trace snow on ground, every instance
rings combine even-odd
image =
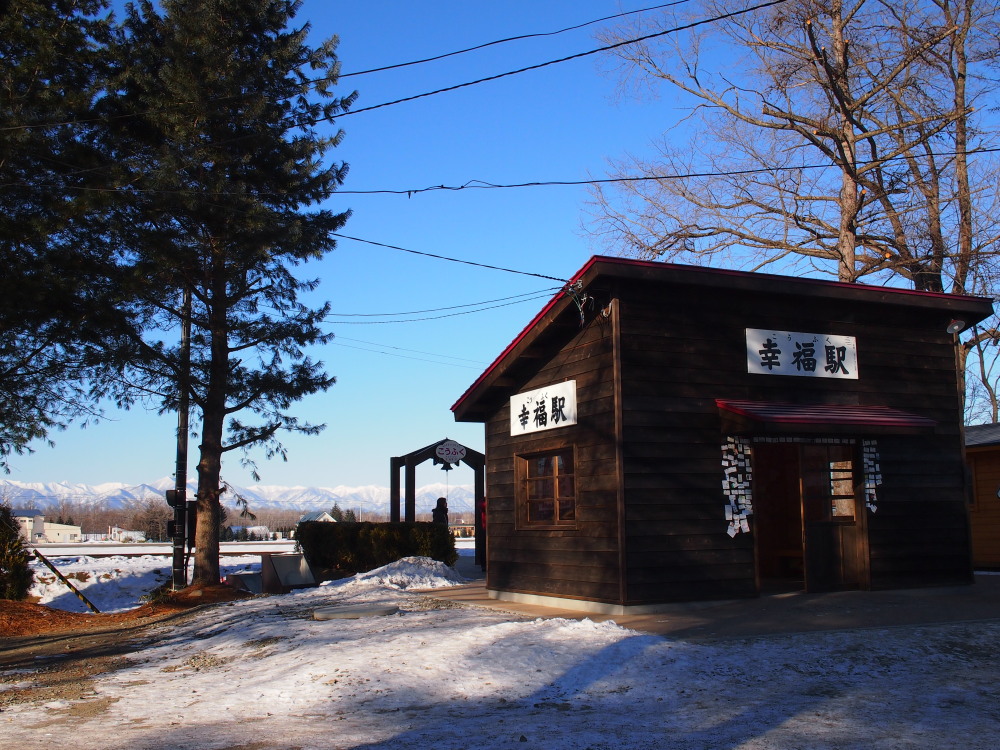
[[[102,613],[127,611],[141,605],[145,596],[172,578],[172,557],[154,555],[95,557],[74,555],[70,557],[49,557],[50,562]],[[88,608],[51,570],[38,560],[33,560],[31,566],[34,573],[34,581],[28,595],[40,603],[63,611],[90,612]],[[223,556],[219,562],[224,577],[240,571],[260,571],[260,555]]]
[[[282,596],[260,597],[199,611],[155,628],[156,638],[123,669],[96,676],[91,699],[106,707],[95,716],[67,702],[13,705],[0,714],[0,733],[6,746],[22,750],[72,748],[203,748],[208,749],[415,748],[522,748],[616,750],[660,748],[994,748],[1000,724],[1000,660],[996,655],[1000,622],[987,622],[804,634],[710,642],[671,640],[588,620],[536,619],[444,602],[412,591],[414,581],[421,587],[452,585],[455,575],[426,559],[412,558],[362,576]],[[364,602],[399,606],[397,615],[355,620],[314,620],[311,613],[319,607]]]

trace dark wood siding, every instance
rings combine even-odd
[[[729,537],[721,460],[725,429],[750,439],[774,434],[787,441],[875,438],[883,475],[875,512],[864,509],[849,537],[860,572],[851,584],[878,588],[966,582],[971,580],[970,545],[953,344],[944,329],[954,310],[969,312],[962,319],[981,319],[989,304],[953,298],[733,273],[600,261],[610,271],[593,277],[570,298],[550,303],[460,401],[455,415],[487,422],[488,586],[493,589],[629,605],[755,595],[759,589],[752,515],[751,532]],[[855,336],[857,344],[859,380],[812,378],[747,373],[745,328]],[[572,527],[545,530],[517,524],[517,456],[572,447],[577,485],[577,516]],[[795,427],[764,418],[722,419],[717,400],[891,408],[933,421],[934,427],[898,428],[811,424]],[[509,396],[570,379],[576,379],[579,424],[515,438],[509,432]],[[771,456],[780,478],[787,455],[779,450]]]
[[[972,576],[963,464],[958,437],[953,435],[883,438],[879,442],[882,466],[883,484],[878,490],[878,510],[868,517],[872,588],[895,588],[927,585],[971,583]]]
[[[756,590],[752,535],[728,536],[720,463],[723,434],[715,398],[781,402],[882,405],[928,417],[938,422],[938,434],[924,438],[879,438],[884,479],[877,510],[869,519],[871,585],[877,588],[968,581],[970,573],[960,457],[953,353],[947,335],[930,330],[926,314],[853,305],[848,310],[830,301],[816,302],[796,297],[763,299],[758,295],[731,291],[714,297],[708,290],[633,284],[620,287],[622,339],[622,407],[628,601],[632,603],[753,594]],[[849,335],[857,337],[860,377],[857,381],[750,374],[745,370],[745,327]]]
[[[529,379],[511,388],[512,394],[571,379],[577,382],[578,424],[514,438],[510,436],[509,405],[502,406],[487,422],[488,547],[487,584],[491,589],[621,604],[621,568],[619,564],[617,469],[615,445],[615,415],[613,341],[611,325],[604,321],[589,323],[547,358],[538,359],[538,368]],[[568,447],[575,449],[577,498],[576,523],[572,529],[544,530],[518,528],[516,515],[515,456]]]

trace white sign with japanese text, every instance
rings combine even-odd
[[[467,451],[465,447],[453,440],[446,440],[437,446],[435,450],[435,455],[440,459],[449,465],[458,463],[466,457]]]
[[[748,373],[847,379],[858,379],[857,347],[855,337],[825,334],[766,330],[746,328],[747,369]]]
[[[510,401],[510,413],[511,435],[515,436],[577,424],[576,380],[570,380],[511,396]]]

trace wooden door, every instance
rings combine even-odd
[[[791,443],[761,443],[753,444],[753,484],[754,528],[758,586],[760,590],[763,582],[804,587],[803,547],[798,445]]]
[[[863,479],[862,466],[855,446],[843,444],[801,444],[799,466],[801,493],[804,548],[805,588],[809,592],[864,588],[868,586],[867,543],[863,499]]]

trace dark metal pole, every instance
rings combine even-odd
[[[185,546],[187,502],[186,497],[187,475],[187,458],[189,423],[189,397],[190,341],[192,297],[190,288],[186,287],[183,292],[181,341],[178,376],[178,412],[175,481],[176,499],[174,509],[174,533],[172,537],[172,588],[176,591],[187,587],[187,574],[185,560]]]

